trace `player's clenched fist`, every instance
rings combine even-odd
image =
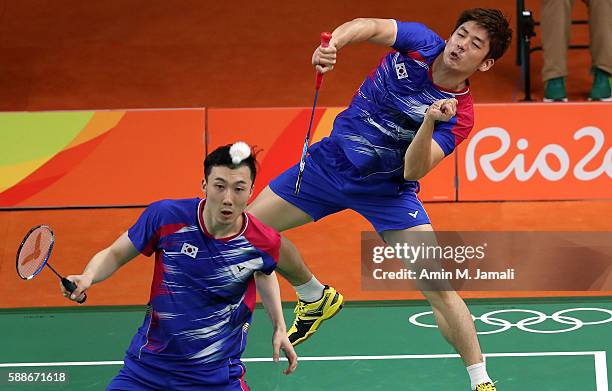
[[[449,99],[441,99],[434,102],[428,109],[425,114],[426,118],[432,119],[436,121],[441,121],[446,122],[450,120],[456,113],[457,107],[457,100],[453,98]]]

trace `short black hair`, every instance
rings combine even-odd
[[[227,144],[229,145],[222,146],[216,149],[206,156],[204,163],[204,169],[205,179],[207,179],[214,166],[223,166],[232,169],[236,169],[243,166],[248,166],[250,170],[252,183],[254,183],[257,171],[256,153],[253,152],[253,148],[251,148],[251,154],[246,158],[237,164],[234,163],[230,154],[230,149],[233,144]]]
[[[498,60],[506,51],[510,45],[512,38],[512,30],[507,19],[500,10],[495,9],[473,8],[464,10],[456,21],[455,31],[463,24],[469,21],[473,21],[478,25],[487,31],[489,38],[489,44],[490,50],[486,57]]]

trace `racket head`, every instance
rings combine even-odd
[[[16,270],[19,277],[25,280],[33,279],[43,268],[49,259],[54,243],[54,234],[51,228],[46,225],[40,225],[30,229],[22,241],[17,252],[16,259]]]

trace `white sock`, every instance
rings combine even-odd
[[[323,292],[325,288],[317,279],[313,276],[310,281],[304,284],[294,287],[298,295],[299,299],[305,302],[313,302],[319,300],[323,296]]]
[[[484,361],[480,363],[476,364],[466,367],[467,370],[470,377],[471,385],[471,390],[475,390],[477,385],[482,383],[486,383],[488,382],[493,383],[486,371],[486,365]]]

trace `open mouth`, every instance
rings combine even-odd
[[[230,211],[221,211],[221,213],[223,216],[228,217],[232,215],[232,212]]]
[[[453,50],[450,54],[450,59],[454,61],[458,61],[460,58],[460,56],[454,51]]]

